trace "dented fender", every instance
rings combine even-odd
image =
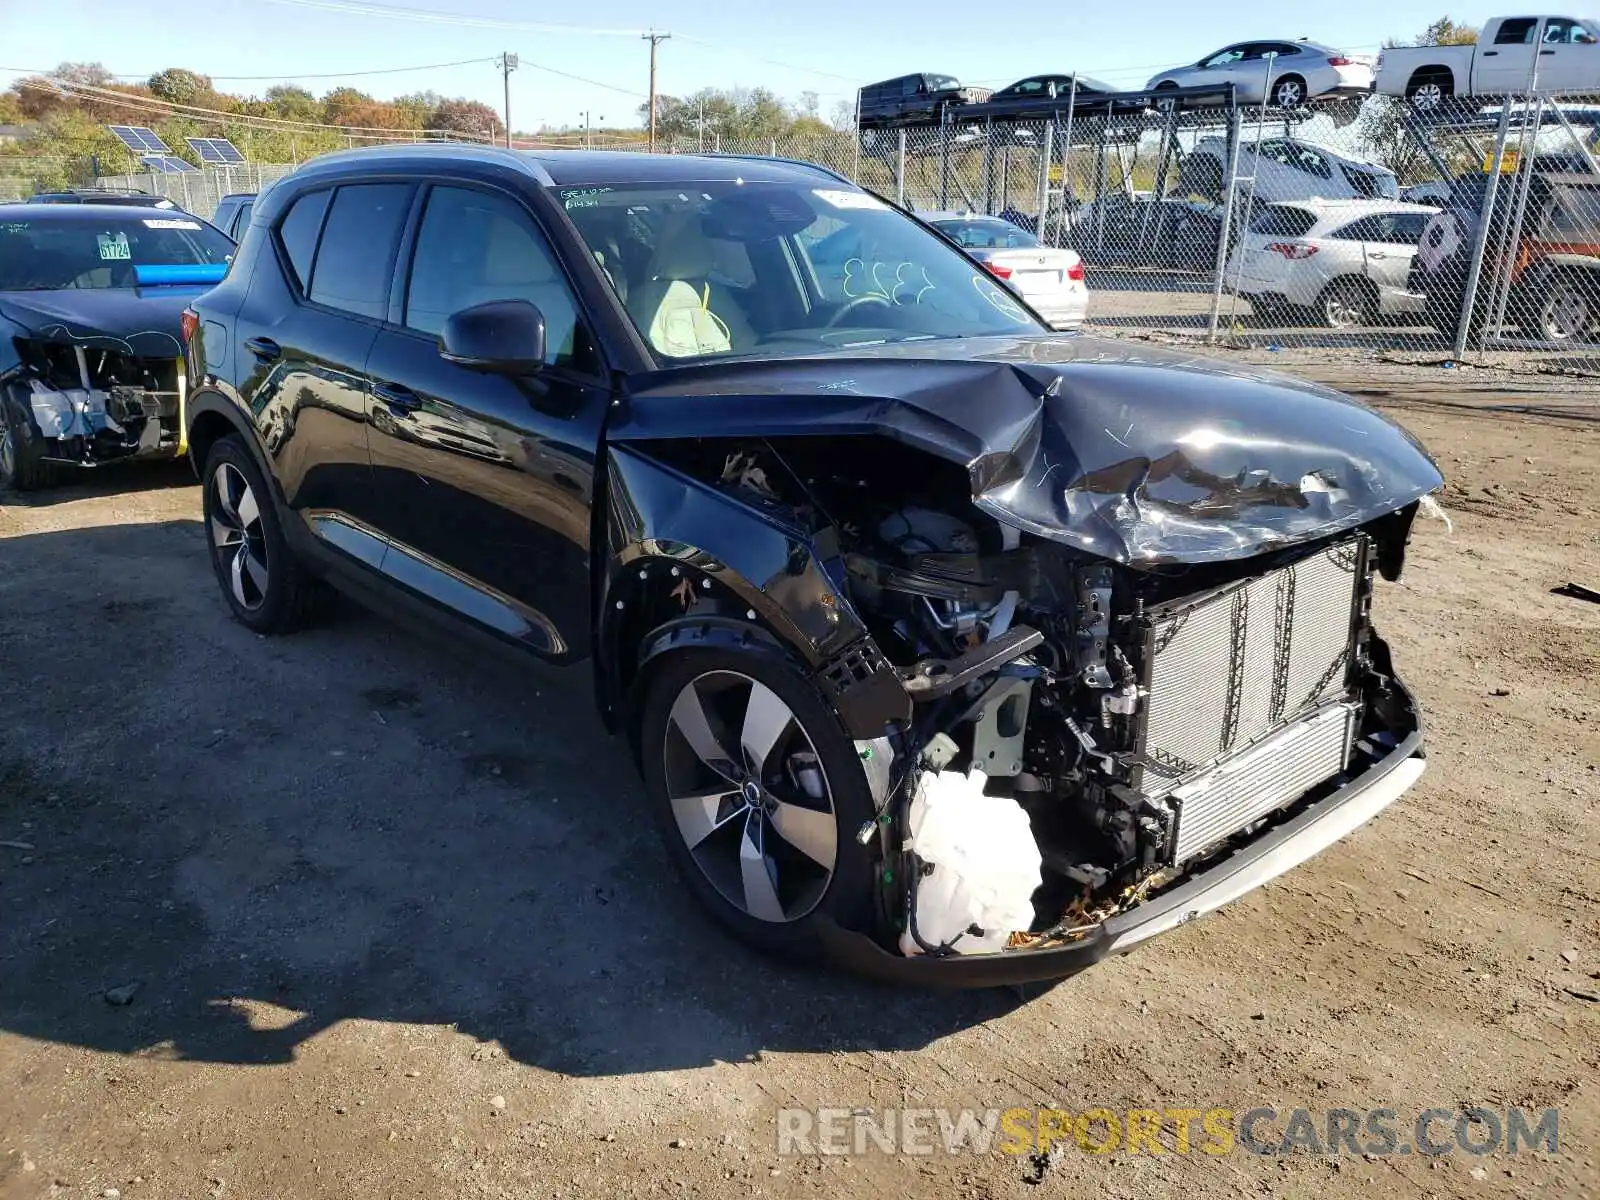
[[[784,522],[650,457],[636,447],[612,444],[607,456],[606,556],[598,582],[597,665],[604,709],[614,717],[623,699],[624,683],[638,664],[625,658],[636,651],[628,645],[630,614],[642,604],[650,582],[672,581],[671,617],[727,618],[730,613],[765,630],[805,668],[817,671],[841,651],[866,639],[866,628],[844,589],[844,564],[829,530],[820,535]]]

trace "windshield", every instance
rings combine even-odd
[[[138,268],[226,265],[235,245],[222,234],[193,217],[105,210],[85,220],[81,209],[69,218],[54,214],[0,220],[0,290],[97,289],[136,287]]]
[[[1033,235],[1006,221],[998,220],[951,220],[932,222],[937,228],[965,249],[994,249],[1035,248],[1040,244]]]
[[[848,346],[1039,331],[1043,329],[1001,284],[932,232],[875,198],[842,184],[815,188],[787,184],[718,182],[558,188],[556,193],[643,339],[664,358],[681,359],[736,355],[762,358],[795,356]]]

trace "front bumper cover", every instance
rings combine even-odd
[[[1195,876],[1105,921],[1091,934],[1078,941],[1049,949],[1005,951],[997,954],[904,957],[888,951],[867,936],[823,921],[819,931],[824,951],[841,966],[856,973],[894,983],[933,986],[979,987],[1064,979],[1113,954],[1121,954],[1227,904],[1305,862],[1371,819],[1416,784],[1425,767],[1421,721],[1410,695],[1396,680],[1392,686],[1404,696],[1412,727],[1393,750],[1337,790],[1249,842]]]

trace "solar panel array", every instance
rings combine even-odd
[[[127,147],[136,153],[166,155],[170,154],[171,150],[153,130],[147,127],[141,127],[121,125],[110,125],[106,127]]]
[[[196,167],[182,159],[172,155],[148,154],[141,156],[140,161],[148,170],[157,173],[166,173],[175,174],[198,171]]]
[[[228,165],[244,163],[246,159],[228,138],[212,138],[190,137],[185,140],[204,163],[210,165]]]

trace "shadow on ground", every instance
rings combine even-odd
[[[531,1066],[593,1076],[688,1067],[771,1052],[913,1048],[1015,1004],[1014,993],[899,993],[830,973],[786,967],[748,953],[709,924],[671,871],[622,743],[608,738],[594,714],[587,671],[514,670],[469,659],[379,618],[345,611],[328,627],[286,639],[262,640],[225,618],[193,518],[0,540],[0,655],[9,699],[0,737],[0,848],[0,1027],[12,1033],[121,1053],[247,1064],[283,1063],[320,1030],[347,1019],[453,1024]]]

